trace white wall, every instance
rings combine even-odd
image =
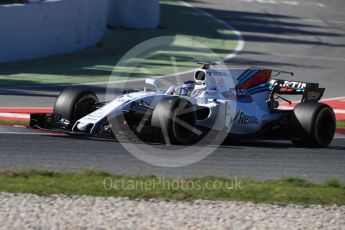
[[[5,5],[0,5],[0,62],[8,62],[31,59],[35,58],[76,51],[93,44],[100,40],[106,31],[108,4],[108,0],[50,0],[40,3]]]

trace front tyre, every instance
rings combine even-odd
[[[54,108],[54,114],[58,114],[69,121],[72,125],[79,119],[94,111],[95,109],[95,104],[99,102],[98,98],[95,93],[88,88],[83,86],[71,86],[62,91],[58,97],[55,103]]]
[[[162,100],[156,105],[153,111],[151,119],[151,125],[160,129],[161,131],[161,139],[167,144],[188,144],[194,139],[194,135],[199,131],[195,128],[196,124],[196,116],[195,109],[191,102],[186,99],[178,97],[170,97]]]
[[[291,138],[292,143],[300,147],[327,147],[333,140],[336,128],[336,121],[334,112],[332,108],[328,105],[316,102],[304,102],[297,105],[293,111],[289,128],[290,128],[290,132]]]

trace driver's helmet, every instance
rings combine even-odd
[[[179,87],[178,86],[175,90],[175,95],[184,96],[190,96],[192,91],[193,91],[196,83],[193,81],[185,81],[187,82],[183,82],[185,83]]]

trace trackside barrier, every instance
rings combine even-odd
[[[77,51],[93,44],[100,40],[106,31],[108,4],[108,0],[48,0],[39,2],[32,2],[28,4],[18,4],[0,5],[0,62],[10,62],[24,60]]]
[[[30,0],[28,4],[14,4],[0,5],[0,63],[26,60],[77,51],[94,44],[102,38],[106,31],[107,24],[114,27],[123,27],[137,29],[155,28],[159,25],[160,17],[160,8],[158,0],[43,0]]]

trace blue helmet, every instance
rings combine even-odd
[[[192,91],[193,91],[196,83],[193,81],[186,81],[182,86],[178,88],[178,95],[183,96],[190,96]]]

